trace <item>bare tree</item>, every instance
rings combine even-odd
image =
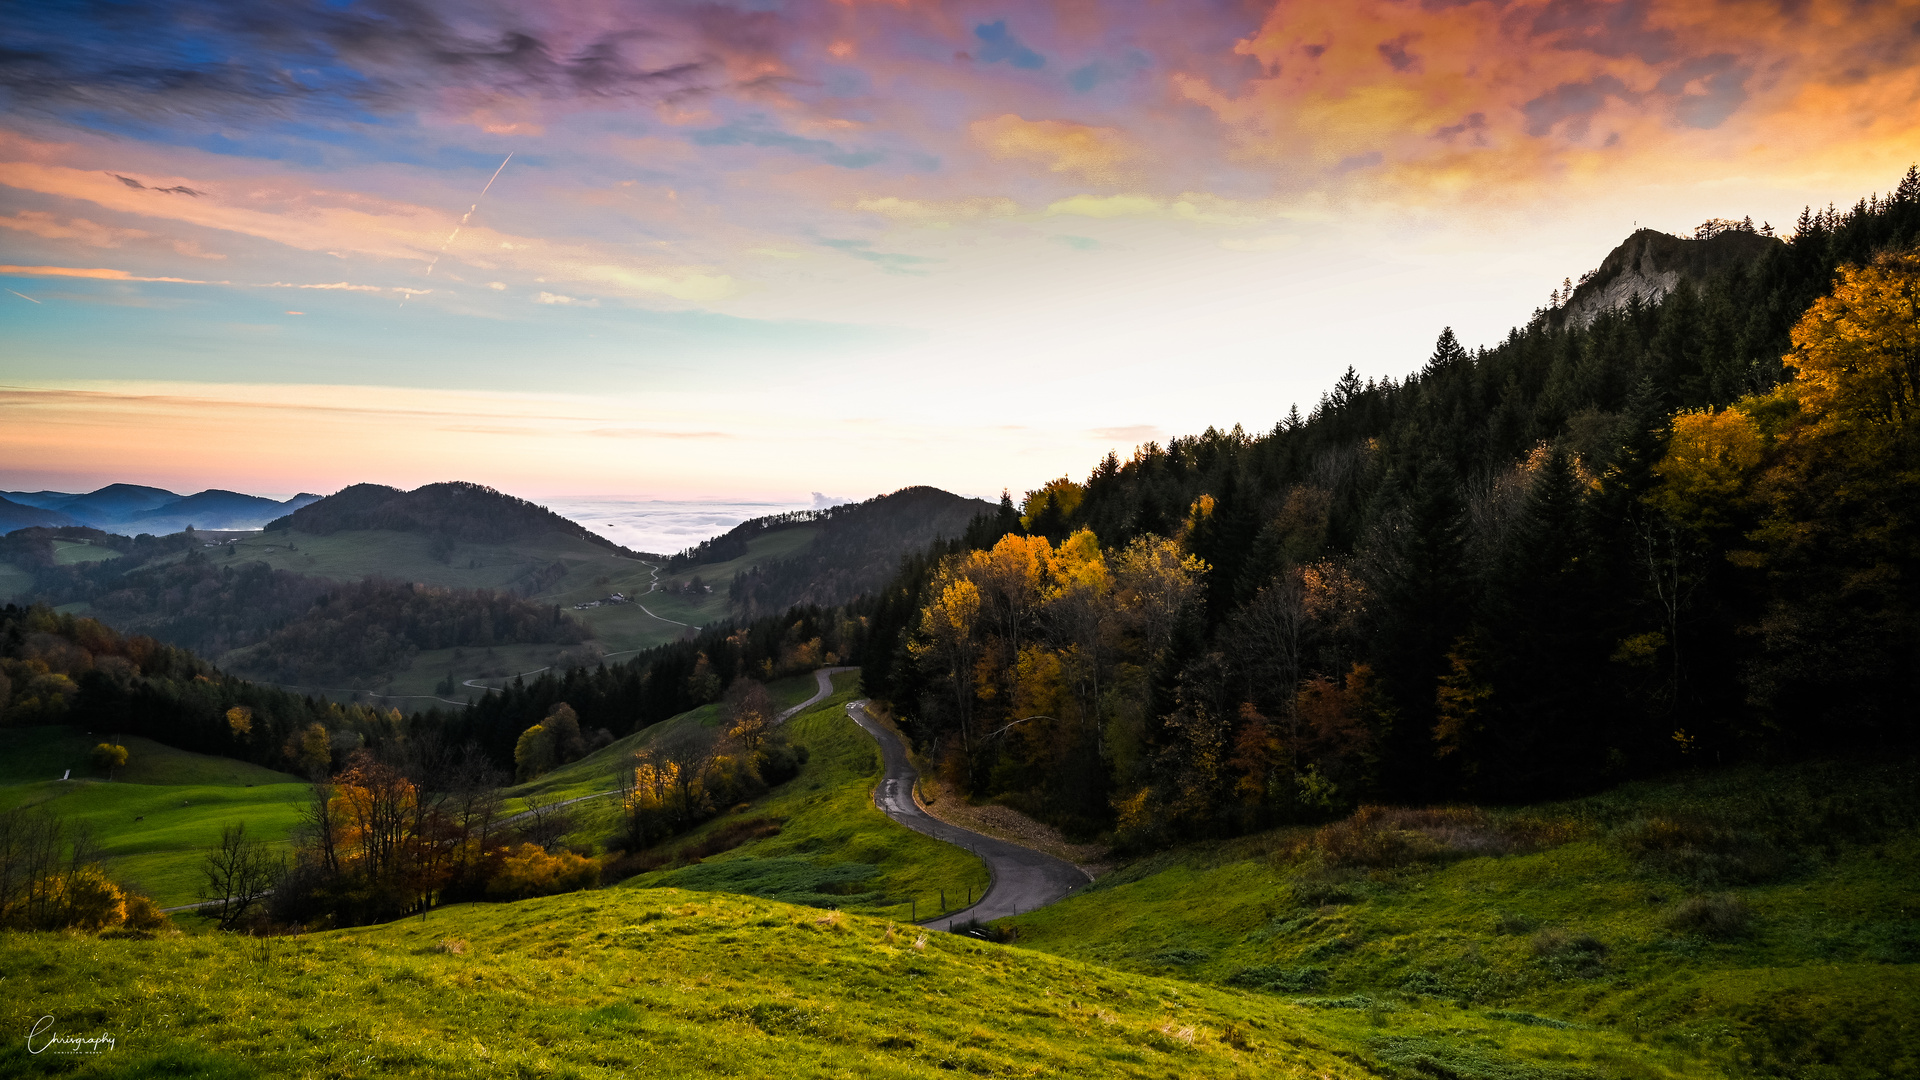
[[[522,798],[527,810],[520,819],[519,832],[528,841],[548,850],[558,844],[559,840],[573,830],[573,815],[565,803],[545,796],[529,794]]]
[[[270,854],[264,842],[247,838],[244,822],[223,826],[219,843],[209,851],[203,862],[200,898],[210,904],[221,929],[230,930],[241,922],[270,891],[284,871],[284,861]]]

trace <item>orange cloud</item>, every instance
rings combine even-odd
[[[229,284],[231,283],[162,276],[138,276],[122,270],[106,268],[86,268],[51,266],[0,265],[0,275],[18,276],[83,278],[120,281],[185,283],[183,284]]]
[[[1740,170],[1806,174],[1842,169],[1877,183],[1907,164],[1920,134],[1920,53],[1910,5],[1863,6],[1843,0],[1812,0],[1805,4],[1649,0],[1638,4],[1559,0],[1433,5],[1362,0],[1342,5],[1277,4],[1234,52],[1258,63],[1259,77],[1231,86],[1193,71],[1175,72],[1168,81],[1177,98],[1208,108],[1223,125],[1232,157],[1260,166],[1307,163],[1330,189],[1407,199],[1497,197],[1546,182],[1606,184],[1626,175],[1690,179]]]
[[[265,239],[303,251],[355,254],[411,263],[426,263],[439,252],[460,219],[451,213],[355,192],[318,189],[294,180],[254,180],[245,191],[228,191],[226,184],[194,178],[138,178],[29,160],[0,161],[0,185],[90,202],[111,210],[184,223]],[[739,283],[715,268],[642,258],[589,245],[504,234],[476,223],[464,227],[447,255],[491,270],[501,266],[622,295],[667,298],[687,302],[706,302],[734,295]],[[189,198],[161,193],[168,188],[188,188],[197,194]],[[18,153],[24,140],[14,137],[6,148]]]
[[[1059,120],[1028,120],[1010,113],[974,122],[969,129],[973,139],[996,158],[1021,160],[1044,165],[1049,171],[1075,175],[1095,183],[1115,183],[1122,178],[1123,168],[1140,156],[1140,149],[1119,130]]]

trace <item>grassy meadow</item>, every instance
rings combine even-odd
[[[588,892],[506,904],[453,906],[395,924],[259,941],[213,933],[195,917],[153,940],[0,934],[0,996],[16,1029],[51,1014],[66,1035],[113,1034],[115,1050],[96,1057],[26,1057],[17,1038],[0,1051],[0,1074],[280,1076],[922,1076],[1376,1076],[1464,1080],[1920,1077],[1920,802],[1907,764],[1746,768],[1633,784],[1590,798],[1528,808],[1391,811],[1146,855],[1062,903],[1002,922],[1018,935],[1002,946],[907,926],[908,900],[923,919],[985,889],[988,876],[975,857],[895,825],[872,806],[878,750],[846,714],[858,675],[843,673],[831,697],[788,723],[809,758],[796,779],[644,854],[656,868]],[[284,837],[303,787],[286,776],[137,741],[122,780],[50,781],[93,741],[63,728],[0,731],[0,806],[34,800],[97,829],[120,876],[134,875],[166,904],[189,901],[199,853],[234,816]],[[563,798],[606,790],[632,750],[718,722],[711,706],[681,715],[508,793]],[[571,843],[603,849],[619,823],[611,798],[578,804]],[[812,694],[805,676],[770,687],[783,706]]]
[[[1081,1077],[1361,1077],[1373,1073],[1362,1056],[1313,1032],[1306,1012],[1260,995],[1119,973],[1071,960],[903,927],[893,922],[751,898],[661,889],[610,889],[506,904],[457,906],[384,926],[264,940],[218,935],[112,940],[0,933],[0,1000],[8,1030],[24,1033],[39,1016],[52,1016],[60,1035],[111,1034],[114,1048],[96,1056],[29,1055],[17,1034],[0,1044],[0,1072],[7,1075],[281,1077],[503,1076],[602,1077],[935,1077],[955,1074]]]
[[[102,561],[120,557],[120,553],[110,548],[93,544],[92,541],[56,539],[52,542],[54,559],[57,565],[71,565],[87,562]]]
[[[196,901],[201,858],[226,825],[244,821],[251,833],[276,844],[284,844],[297,822],[308,785],[292,776],[230,759],[192,753],[133,736],[117,740],[129,749],[129,762],[109,781],[88,763],[88,751],[102,739],[64,727],[0,728],[0,810],[26,806],[42,807],[71,824],[86,827],[101,850],[108,874],[168,907]],[[72,780],[58,779],[69,768]]]
[[[835,694],[786,724],[790,737],[809,751],[801,774],[755,801],[735,808],[642,854],[662,866],[622,881],[618,888],[679,887],[792,899],[865,914],[926,917],[965,906],[966,897],[982,895],[990,881],[982,863],[971,854],[898,826],[872,805],[871,793],[882,771],[877,747],[846,713],[845,704],[857,697],[858,673],[848,672],[834,676]],[[528,793],[550,799],[569,799],[609,791],[633,752],[683,736],[692,728],[712,728],[720,719],[717,706],[706,706],[645,729],[585,758],[507,791],[509,812],[522,809]],[[620,827],[617,799],[583,801],[570,808],[575,829],[565,839],[582,847],[603,848]],[[769,688],[782,708],[800,702],[814,692],[811,675],[773,682]]]
[[[1135,863],[1058,905],[1010,920],[1025,947],[1141,974],[1172,975],[1202,984],[1255,986],[1323,1012],[1327,1029],[1357,1038],[1442,1008],[1485,1027],[1518,1024],[1563,1031],[1572,1042],[1631,1039],[1639,1060],[1683,1075],[1920,1076],[1920,842],[1910,766],[1750,770],[1632,785],[1592,799],[1494,814],[1376,822],[1372,829],[1282,831],[1168,853]],[[1504,1076],[1454,1063],[1448,1076]]]

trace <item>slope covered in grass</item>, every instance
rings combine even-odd
[[[244,821],[250,833],[275,844],[284,843],[298,820],[299,807],[309,794],[307,785],[293,776],[235,760],[189,752],[133,736],[118,740],[129,749],[129,761],[109,783],[88,761],[88,752],[103,739],[69,727],[0,728],[0,810],[26,806],[43,808],[72,825],[85,827],[104,855],[107,871],[116,879],[168,906],[196,900],[201,857],[218,839],[222,826]],[[74,779],[57,779],[71,767]]]
[[[678,891],[613,889],[495,906],[461,906],[381,927],[260,940],[221,936],[102,941],[57,935],[0,934],[0,984],[10,1023],[24,1030],[36,1016],[54,1015],[60,1034],[111,1034],[114,1048],[96,1057],[31,1057],[17,1038],[0,1049],[0,1071],[10,1075],[430,1076],[681,1077],[930,1077],[955,1075],[1089,1077],[1357,1077],[1380,1074],[1396,1056],[1408,1061],[1407,1039],[1370,1045],[1318,1029],[1323,1015],[1262,995],[1121,973],[1076,961],[939,934],[921,937],[912,927],[762,900]],[[1571,1076],[1597,1059],[1583,1051],[1559,1058],[1562,1032],[1513,1025],[1475,1050],[1517,1066],[1528,1058],[1549,1063],[1510,1076]],[[1637,1067],[1616,1047],[1611,1075],[1668,1076],[1659,1067]]]
[[[892,821],[873,805],[872,790],[883,772],[877,747],[848,715],[844,705],[857,696],[857,672],[835,675],[836,695],[787,723],[789,737],[809,751],[801,775],[752,804],[660,846],[661,853],[702,849],[715,836],[748,821],[777,824],[779,831],[702,858],[697,865],[668,867],[631,878],[623,887],[675,886],[771,896],[870,914],[925,918],[965,906],[966,897],[982,895],[990,882],[983,863],[971,853],[914,832]]]
[[[1687,1074],[1914,1076],[1920,1067],[1920,831],[1910,765],[1741,770],[1631,786],[1587,800],[1502,813],[1455,810],[1377,814],[1320,830],[1288,830],[1146,858],[1056,906],[1014,919],[1022,944],[1068,957],[1217,985],[1241,985],[1322,1009],[1335,1027],[1354,1035],[1389,1018],[1446,1006],[1488,1025],[1564,1026],[1570,1040],[1629,1037],[1643,1057]]]

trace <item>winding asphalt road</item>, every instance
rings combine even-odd
[[[970,907],[921,922],[928,929],[951,930],[956,923],[982,922],[1025,913],[1055,902],[1093,879],[1075,865],[1044,853],[956,826],[935,818],[919,807],[912,795],[918,776],[899,737],[867,713],[864,700],[848,704],[849,715],[879,743],[885,763],[885,775],[875,790],[875,805],[901,825],[974,853],[987,864],[992,881],[985,895]]]

